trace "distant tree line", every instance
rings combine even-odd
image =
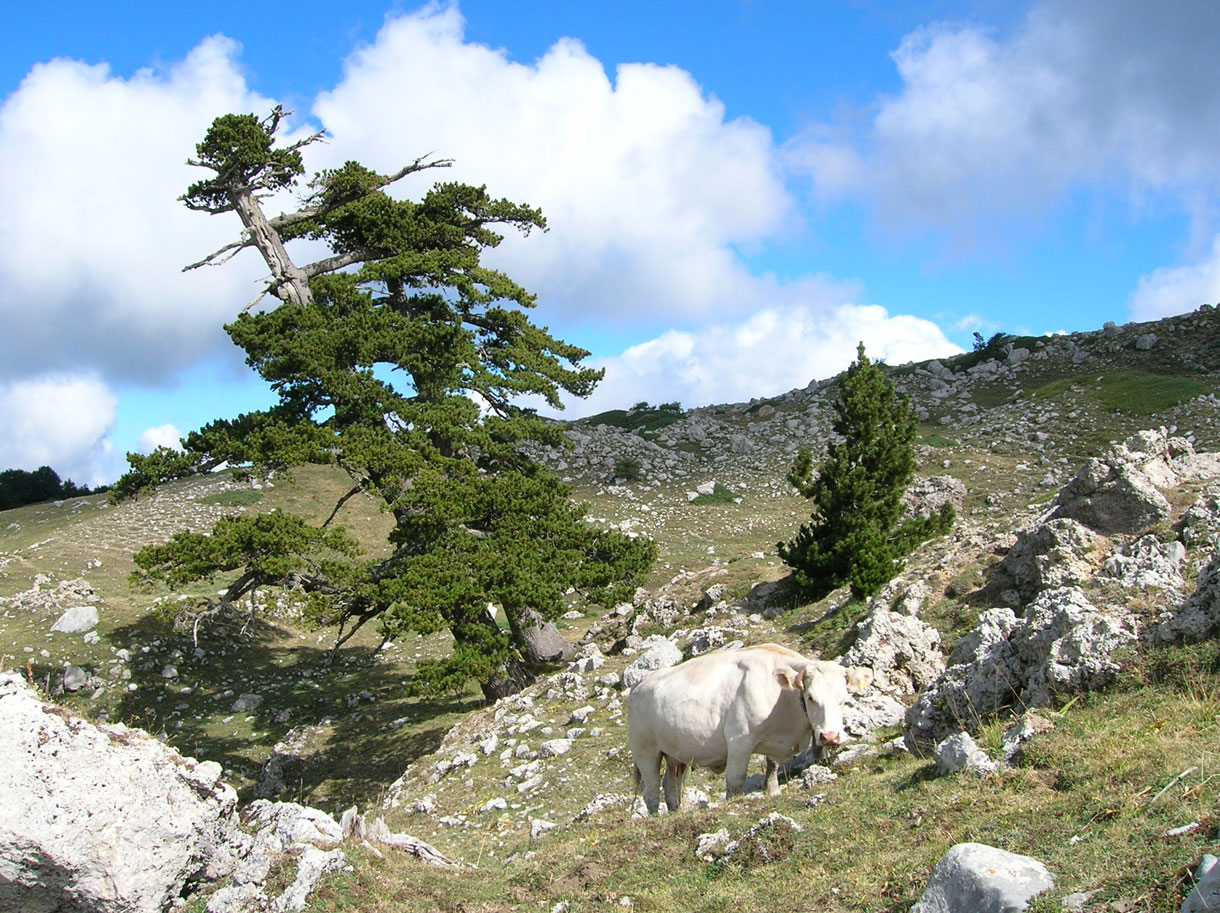
[[[78,486],[70,480],[61,480],[58,474],[50,467],[44,465],[33,471],[18,469],[10,469],[0,472],[0,510],[6,510],[30,504],[75,497],[97,493],[86,486]]]

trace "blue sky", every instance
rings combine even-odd
[[[572,417],[645,399],[697,405],[773,395],[842,370],[860,342],[892,363],[969,349],[973,333],[1074,331],[1177,313],[1220,299],[1220,5],[1183,0],[1153,5],[1133,0],[859,2],[545,3],[451,3],[53,3],[8,11],[0,65],[0,313],[0,467],[49,465],[80,482],[109,482],[123,469],[123,455],[268,401],[220,329],[251,297],[264,270],[250,252],[221,268],[183,273],[179,269],[237,236],[237,219],[189,213],[174,199],[196,175],[183,164],[213,116],[282,104],[294,110],[293,130],[326,129],[329,142],[309,149],[314,170],[353,157],[386,172],[428,151],[457,160],[450,175],[544,209],[551,231],[505,242],[493,259],[540,296],[536,320],[592,352],[607,379],[589,401],[569,404]]]

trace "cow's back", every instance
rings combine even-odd
[[[765,645],[706,655],[649,675],[633,690],[628,703],[629,735],[633,752],[639,756],[657,751],[684,762],[717,769],[724,767],[728,739],[734,731],[751,725],[751,717],[766,716],[780,698],[780,689],[773,672],[782,662],[801,659],[800,654],[777,645]]]

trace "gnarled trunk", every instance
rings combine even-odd
[[[563,662],[571,661],[575,657],[576,647],[564,638],[553,622],[545,620],[535,609],[526,607],[505,607],[506,615],[516,640],[527,660],[532,663]]]

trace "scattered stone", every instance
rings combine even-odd
[[[1025,711],[1005,732],[1002,740],[1003,748],[1003,760],[1006,765],[1015,766],[1020,762],[1024,744],[1036,736],[1055,728],[1053,723],[1044,717],[1032,711]]]
[[[622,684],[627,689],[634,688],[649,672],[675,665],[683,660],[682,652],[673,641],[662,637],[654,637],[645,642],[645,652],[630,664],[622,674]]]
[[[570,739],[562,738],[545,741],[539,747],[538,752],[539,758],[549,758],[563,755],[570,751],[573,743]]]
[[[231,712],[236,713],[248,713],[259,709],[262,705],[264,700],[262,695],[258,694],[241,694],[234,702],[231,708]]]
[[[63,612],[52,626],[50,631],[71,634],[80,634],[91,630],[99,624],[99,614],[96,606],[92,605],[74,606]]]
[[[85,687],[89,683],[91,676],[83,669],[74,665],[68,665],[64,670],[62,686],[65,691],[72,692],[78,691]]]
[[[555,823],[542,819],[531,819],[530,824],[530,836],[531,840],[536,840],[557,827]]]
[[[933,868],[928,885],[920,899],[911,909],[911,913],[955,913],[960,910],[975,913],[1014,913],[1025,910],[1033,897],[1054,887],[1054,879],[1043,864],[1034,859],[976,843],[962,843],[951,848]]]
[[[696,842],[695,855],[700,859],[706,862],[713,862],[723,853],[732,840],[730,832],[726,828],[722,828],[717,831],[698,835]]]
[[[934,755],[939,771],[942,775],[966,771],[982,776],[996,773],[999,769],[997,764],[989,758],[966,732],[959,732],[949,736],[936,746]]]

